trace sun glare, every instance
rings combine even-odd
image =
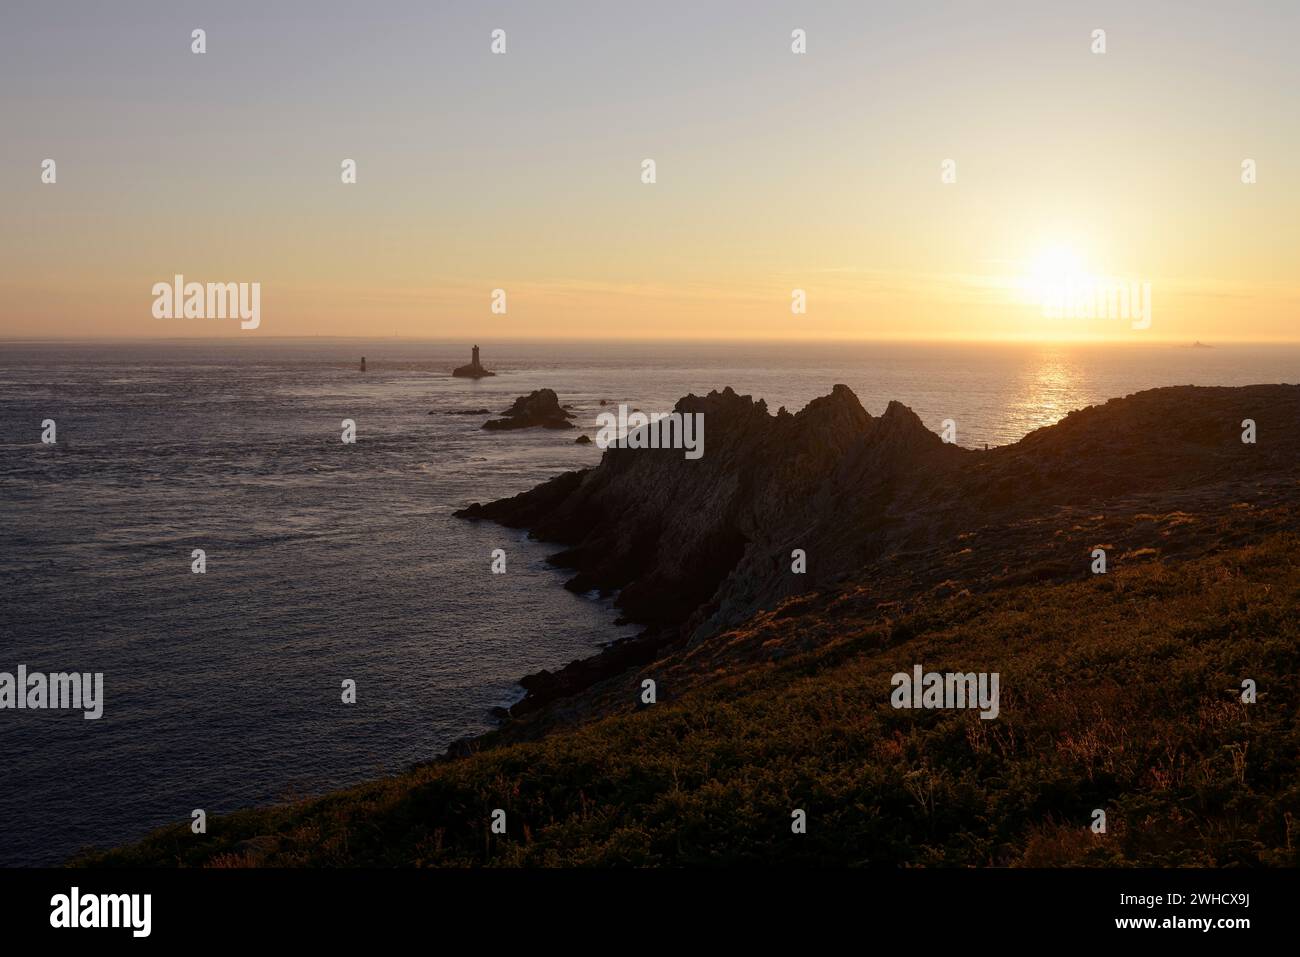
[[[1045,247],[1028,263],[1022,282],[1022,291],[1029,301],[1041,303],[1058,301],[1063,298],[1069,289],[1081,287],[1086,279],[1083,258],[1070,246],[1057,244]]]

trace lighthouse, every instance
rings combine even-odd
[[[471,361],[468,365],[457,367],[452,373],[454,377],[477,378],[492,376],[496,374],[483,368],[480,359],[480,350],[478,345],[473,345],[471,355]]]

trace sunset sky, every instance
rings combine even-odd
[[[0,291],[0,337],[355,336],[644,338],[1286,340],[1300,339],[1300,50],[1300,3],[1063,3],[475,2],[65,4],[6,1],[0,16]],[[1049,318],[1024,292],[1057,268],[1151,283],[1152,326],[1135,331],[1126,320]],[[242,332],[237,321],[153,319],[151,286],[178,273],[196,281],[262,283],[261,328]],[[507,290],[507,315],[489,312],[492,289]],[[343,159],[357,160],[358,183],[339,182]],[[507,31],[507,54],[490,53],[492,29]],[[207,53],[190,53],[192,29],[207,30]],[[793,29],[807,30],[807,55],[790,52]],[[790,313],[794,288],[807,290],[807,314]],[[657,161],[657,183],[641,183],[642,159]],[[1258,183],[1241,183],[1242,160],[1256,160]],[[43,159],[57,161],[57,184],[41,183]],[[1093,29],[1106,30],[1106,54],[1091,53]],[[940,182],[943,160],[956,161],[956,183]]]

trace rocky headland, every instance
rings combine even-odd
[[[398,775],[303,802],[215,817],[199,842],[184,819],[127,848],[84,856],[79,863],[104,866],[707,866],[763,864],[937,866],[1300,866],[1291,826],[1300,769],[1300,385],[1154,389],[1081,410],[1008,446],[976,452],[944,443],[898,402],[873,417],[843,385],[793,415],[729,390],[680,399],[677,410],[707,415],[705,455],[689,461],[676,450],[607,448],[596,467],[566,473],[516,497],[468,507],[458,515],[518,527],[561,547],[552,560],[572,572],[569,588],[613,592],[624,616],[645,630],[591,658],[524,678],[527,696],[493,732],[455,744],[446,755]],[[910,712],[891,707],[891,675],[917,666],[1001,673],[1003,693],[996,722],[962,710]],[[493,835],[485,808],[507,808],[513,829]],[[790,808],[809,808],[809,832],[791,836]],[[1108,833],[1090,831],[1092,808],[1107,810]],[[1243,703],[1243,678],[1258,686],[1259,698]]]
[[[1222,543],[1200,535],[1209,512],[1222,513],[1248,493],[1272,504],[1295,494],[1300,450],[1300,386],[1158,388],[1072,413],[1014,444],[980,452],[945,443],[903,404],[891,402],[880,417],[869,414],[848,387],[839,385],[797,413],[769,412],[764,402],[727,390],[680,399],[675,411],[704,413],[709,428],[706,454],[695,462],[672,450],[607,448],[598,467],[563,474],[521,495],[460,510],[457,515],[529,530],[534,538],[564,546],[550,561],[575,573],[566,586],[577,592],[613,593],[626,620],[646,625],[643,635],[558,671],[529,675],[522,683],[530,694],[512,710],[520,715],[679,644],[704,640],[794,596],[852,581],[870,581],[881,598],[908,602],[937,588],[951,592],[1015,581],[1082,579],[1090,575],[1090,550],[1103,544],[1123,552],[1155,547],[1163,555],[1190,556]],[[1136,515],[1189,513],[1204,517],[1163,528],[1155,518],[1131,528]],[[1256,421],[1260,441],[1242,443],[1244,419]],[[794,549],[805,552],[806,572],[791,573]]]

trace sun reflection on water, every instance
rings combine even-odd
[[[1011,416],[1021,434],[1058,422],[1069,412],[1084,405],[1078,368],[1066,349],[1050,348],[1043,351],[1037,363],[1026,374],[1018,391],[1021,397],[1013,402],[1010,410]]]

